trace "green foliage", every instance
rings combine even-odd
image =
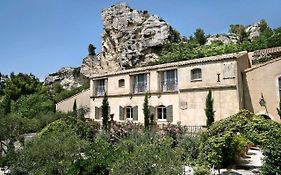
[[[144,121],[144,124],[146,131],[149,127],[149,115],[150,113],[148,103],[148,93],[146,93],[145,96],[143,106]]]
[[[195,39],[194,37],[194,39],[200,44],[198,45],[204,45],[206,42],[206,38],[204,30],[200,28],[196,29],[196,30],[194,34]]]
[[[55,110],[55,105],[51,98],[49,96],[42,94],[31,94],[33,95],[22,96],[16,101],[12,107],[12,112],[19,114],[19,116],[23,117],[32,118],[39,118],[40,115],[44,115],[48,113],[56,111]]]
[[[105,93],[103,98],[102,105],[102,120],[103,128],[106,132],[108,130],[108,126],[109,114],[109,106],[107,94]]]
[[[237,154],[241,154],[242,148],[247,144],[254,144],[262,148],[265,158],[264,160],[265,162],[262,168],[263,174],[280,174],[281,172],[279,168],[281,161],[280,157],[281,149],[280,145],[281,141],[280,137],[281,133],[280,124],[270,120],[267,120],[259,116],[255,116],[255,115],[247,111],[242,111],[228,118],[217,122],[210,127],[207,132],[203,133],[201,137],[200,142],[199,150],[201,150],[199,154],[199,160],[202,162],[208,162],[210,166],[214,165],[218,168],[223,167],[234,160]]]
[[[208,127],[210,127],[214,122],[214,116],[215,110],[214,112],[213,106],[214,100],[213,102],[212,94],[211,90],[209,90],[208,95],[207,95],[205,104],[206,106],[205,110],[205,114],[207,118],[207,122],[206,122]]]
[[[9,97],[11,100],[16,101],[20,96],[33,94],[33,93],[41,91],[43,86],[40,82],[34,75],[30,74],[29,75],[27,74],[20,73],[16,75],[15,75],[12,73],[8,79],[6,81],[5,92],[5,96]]]
[[[115,161],[112,166],[112,175],[123,174],[182,174],[182,169],[183,163],[181,159],[181,155],[182,151],[181,149],[172,149],[171,146],[173,142],[173,139],[167,136],[162,138],[156,139],[148,139],[149,142],[143,142],[139,144],[131,140],[124,140],[118,145],[116,149],[119,150],[119,155]],[[148,137],[144,135],[143,137]]]
[[[36,138],[32,141],[26,144],[23,150],[19,154],[13,167],[12,166],[12,171],[16,174],[22,173],[37,174],[65,174],[69,169],[73,162],[81,157],[81,151],[85,148],[87,144],[84,140],[80,139],[72,129],[68,127],[64,127],[63,129],[58,129],[61,131],[54,130],[47,133],[41,134],[40,137]]]
[[[95,51],[96,47],[92,44],[89,44],[88,49],[89,56],[90,55],[95,55]]]
[[[241,51],[252,51],[267,48],[281,46],[281,27],[274,29],[270,29],[265,21],[261,20],[259,24],[261,28],[261,35],[252,39],[253,40],[248,40],[248,34],[245,30],[245,26],[239,24],[231,25],[229,31],[238,35],[239,39],[237,44],[231,43],[233,44],[225,44],[214,42],[209,45],[204,45],[206,37],[204,33],[203,29],[197,29],[194,37],[191,35],[187,41],[179,40],[176,42],[171,42],[169,40],[163,44],[162,49],[160,53],[160,59],[156,62],[151,64],[159,64],[178,61],[186,60],[211,56],[224,54],[229,53],[233,53]]]

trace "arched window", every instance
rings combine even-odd
[[[124,79],[120,79],[118,82],[118,86],[120,87],[124,87],[125,85],[125,80]]]
[[[191,72],[191,81],[202,80],[202,73],[200,68],[194,68],[196,69],[192,69]]]

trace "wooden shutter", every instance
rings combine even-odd
[[[166,107],[167,119],[168,122],[172,122],[173,120],[173,105],[170,105]]]
[[[110,106],[108,106],[108,114],[110,117],[110,113],[111,109]]]
[[[150,116],[152,113],[155,117],[155,107],[151,106],[149,106]]]
[[[121,106],[119,106],[119,120],[124,120],[124,108]]]
[[[137,121],[138,119],[138,106],[134,106],[133,109],[133,120]]]
[[[99,110],[99,108],[97,107],[95,107],[95,119],[100,119]]]

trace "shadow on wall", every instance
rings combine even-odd
[[[254,112],[253,106],[250,93],[249,86],[247,81],[247,77],[245,73],[244,72],[243,78],[244,76],[243,82],[244,100],[243,98],[244,102],[244,108],[252,112]]]

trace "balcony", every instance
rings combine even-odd
[[[104,95],[106,91],[105,90],[105,86],[100,86],[96,87],[96,96],[103,96]]]
[[[147,82],[137,82],[139,83],[134,84],[133,92],[136,93],[146,92],[147,90]]]
[[[177,90],[178,85],[177,87],[177,81],[175,80],[165,80],[167,81],[162,81],[161,83],[162,91],[173,91]]]

